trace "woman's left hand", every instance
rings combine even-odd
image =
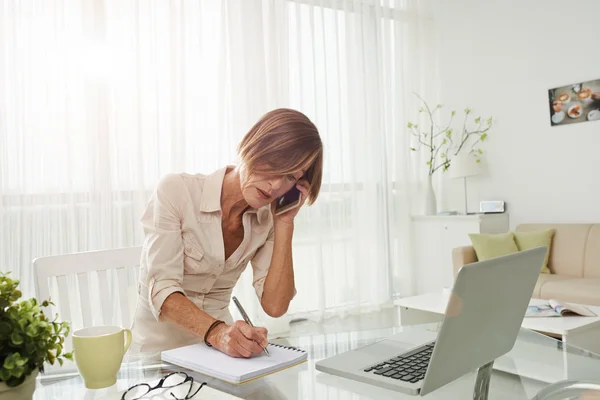
[[[292,224],[295,217],[298,213],[305,202],[309,192],[310,185],[308,181],[304,179],[300,179],[296,184],[296,188],[302,193],[299,206],[292,209],[280,215],[274,215],[275,222],[278,223]],[[274,213],[277,202],[273,202],[272,207],[272,212]]]

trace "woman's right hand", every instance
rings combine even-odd
[[[242,357],[247,358],[261,353],[268,344],[267,333],[267,329],[259,327],[253,328],[243,321],[239,320],[230,325],[222,323],[214,327],[207,338],[207,341],[214,347],[224,353],[232,357]]]

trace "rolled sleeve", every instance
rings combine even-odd
[[[148,300],[153,316],[158,320],[164,302],[169,295],[175,292],[180,292],[185,295],[182,286],[184,268],[183,259],[183,243],[181,230],[182,212],[185,200],[184,193],[186,189],[181,177],[173,173],[162,178],[149,201],[142,219],[142,224],[145,235],[144,247],[146,254],[146,263],[147,269],[146,284],[149,289]]]
[[[264,285],[268,272],[272,258],[274,247],[274,231],[271,227],[267,240],[257,251],[251,261],[253,272],[253,284],[257,296],[259,300],[262,300],[262,296],[264,291]],[[296,288],[294,290],[294,297],[297,293]]]

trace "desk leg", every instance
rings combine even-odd
[[[443,315],[426,311],[419,310],[405,307],[399,306],[400,314],[400,325],[404,326],[424,324],[433,323],[440,323],[443,319]]]
[[[487,400],[489,392],[489,387],[494,361],[492,361],[484,365],[478,369],[476,380],[473,393],[473,400]]]

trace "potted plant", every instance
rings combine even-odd
[[[73,353],[63,353],[63,343],[69,332],[70,326],[68,322],[49,321],[42,311],[42,307],[46,307],[53,303],[44,300],[40,305],[35,298],[19,301],[22,294],[17,288],[19,281],[9,278],[7,273],[0,273],[0,400],[31,400],[35,389],[35,381],[38,371],[43,371],[44,362],[48,362],[53,365],[57,361],[62,365],[65,359],[73,360]]]
[[[422,128],[417,124],[409,122],[407,126],[414,139],[414,145],[410,147],[412,152],[425,149],[427,156],[426,164],[428,168],[428,183],[425,202],[425,210],[428,215],[436,214],[436,201],[432,183],[433,174],[440,169],[445,173],[451,166],[452,158],[462,152],[467,152],[476,158],[476,162],[480,163],[483,152],[481,146],[486,140],[493,121],[492,117],[485,119],[479,116],[474,118],[471,123],[472,111],[469,107],[465,109],[463,123],[460,131],[456,132],[451,127],[456,111],[451,111],[448,123],[441,126],[435,122],[436,114],[443,107],[439,103],[433,110],[421,96],[415,94],[423,104],[418,113],[425,113],[426,126]]]

